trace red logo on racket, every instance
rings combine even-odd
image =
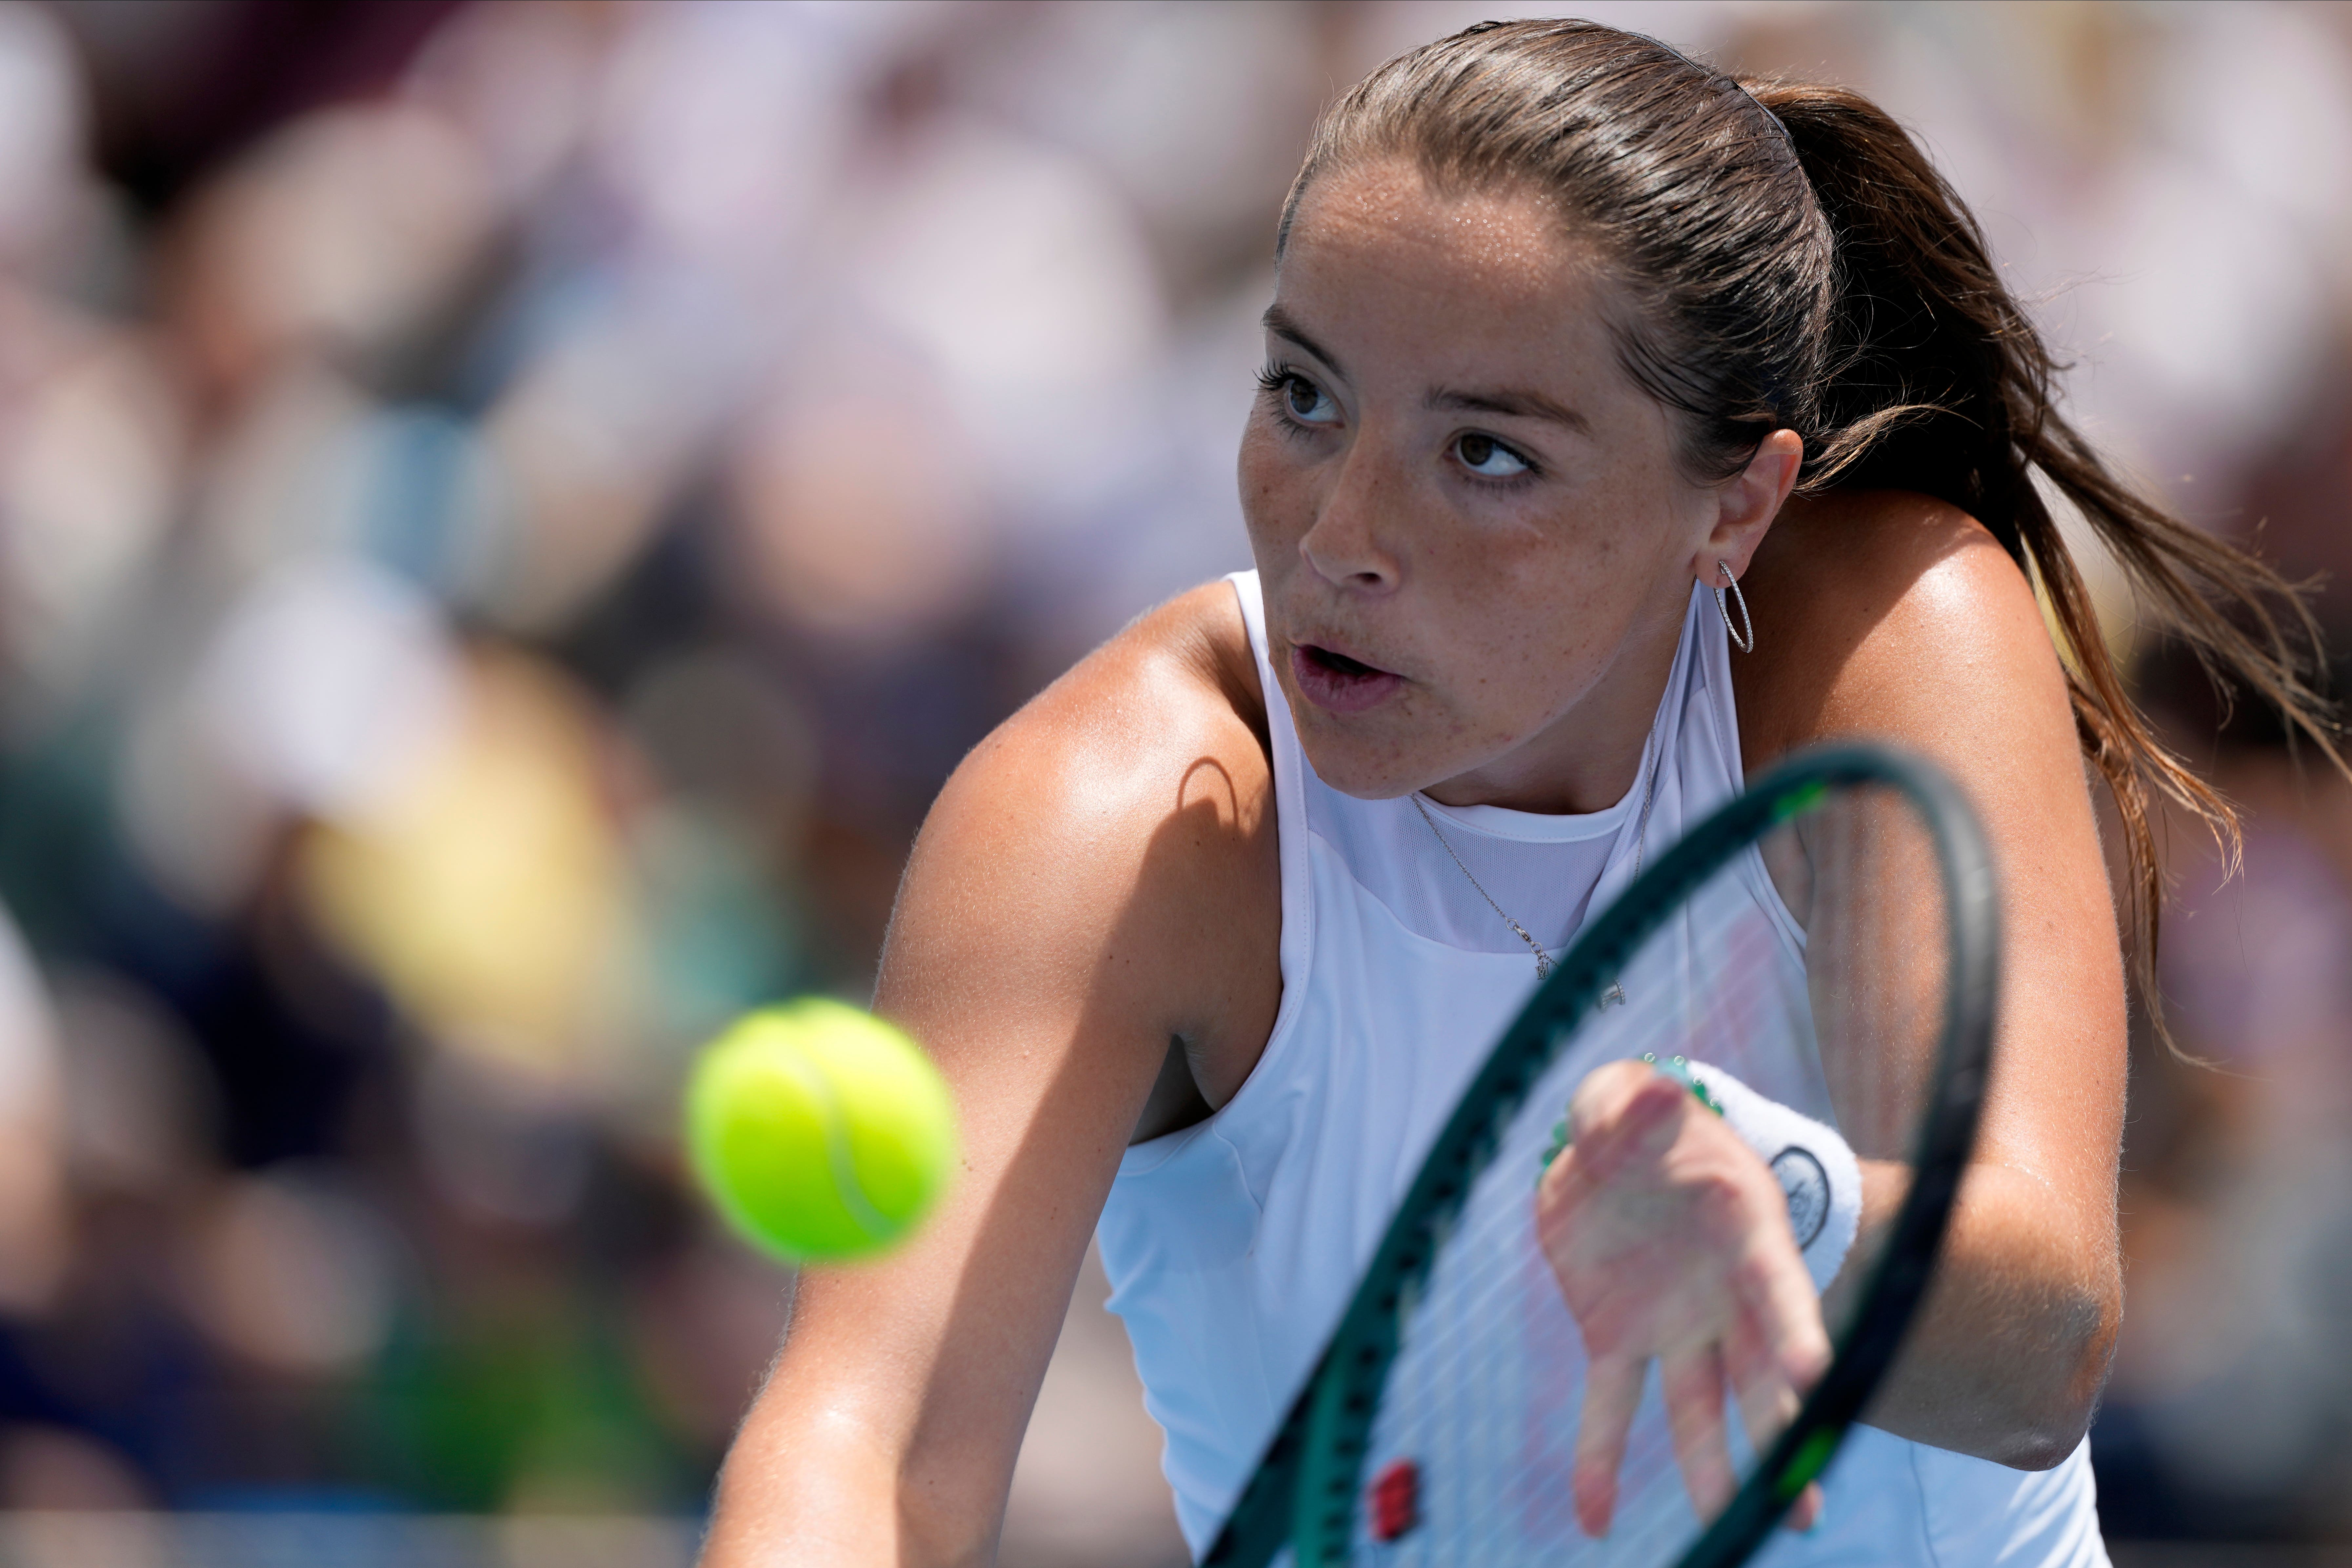
[[[1372,1510],[1372,1535],[1381,1542],[1393,1542],[1412,1530],[1418,1522],[1418,1469],[1411,1459],[1398,1459],[1381,1471],[1370,1489]]]

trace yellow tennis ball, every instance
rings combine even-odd
[[[950,1092],[929,1059],[904,1032],[866,1012],[829,999],[807,998],[744,1016],[706,1047],[692,1071],[686,1096],[687,1141],[697,1173],[728,1221],[751,1242],[794,1263],[843,1260],[873,1255],[903,1237],[937,1202],[957,1162],[957,1140]]]

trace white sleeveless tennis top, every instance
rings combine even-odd
[[[1205,1551],[1339,1317],[1391,1214],[1471,1072],[1535,986],[1533,957],[1465,879],[1406,799],[1357,801],[1322,784],[1306,762],[1268,654],[1256,574],[1234,575],[1267,708],[1279,840],[1282,1001],[1262,1058],[1233,1100],[1202,1123],[1128,1150],[1097,1227],[1100,1249],[1164,1446],[1163,1466],[1194,1555]],[[1649,859],[1743,785],[1726,635],[1707,591],[1695,586],[1671,675],[1633,786],[1615,806],[1580,816],[1425,804],[1479,883],[1555,953],[1632,879],[1642,797],[1654,788],[1646,840]],[[1769,1544],[1758,1563],[1936,1568],[2079,1568],[2104,1563],[2086,1445],[2052,1471],[2028,1474],[1856,1426],[1827,1475],[1822,1526]],[[1752,848],[1738,876],[1717,878],[1704,895],[1753,905],[1727,912],[1779,946],[1790,995],[1804,995],[1802,941]],[[1815,1063],[1784,1058],[1717,1063],[1768,1097],[1834,1124]]]

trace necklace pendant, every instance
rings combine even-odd
[[[1604,1012],[1612,1005],[1625,1004],[1628,1000],[1620,984],[1612,981],[1612,984],[1597,1004],[1597,1010]]]
[[[1549,976],[1554,966],[1553,963],[1549,954],[1538,949],[1535,954],[1536,969],[1539,981]]]

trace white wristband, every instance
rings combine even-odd
[[[1771,1170],[1787,1197],[1791,1228],[1817,1289],[1825,1289],[1841,1267],[1858,1232],[1862,1194],[1859,1165],[1848,1143],[1836,1130],[1762,1096],[1723,1069],[1695,1061],[1686,1064],[1691,1079],[1703,1085],[1730,1127]]]

